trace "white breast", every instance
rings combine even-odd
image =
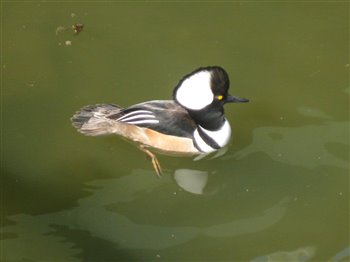
[[[195,130],[194,134],[194,138],[198,147],[200,148],[200,150],[207,153],[212,152],[218,150],[213,148],[208,144],[206,142],[199,134],[197,129],[199,128],[207,135],[215,141],[221,148],[227,145],[230,139],[231,135],[231,128],[229,123],[225,118],[225,121],[221,128],[217,130],[213,131],[208,130],[200,126]]]

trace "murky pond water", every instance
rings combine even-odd
[[[141,3],[55,2],[2,2],[2,81],[1,260],[60,261],[176,260],[281,261],[346,261],[350,258],[349,235],[349,32],[349,4],[345,2],[266,3],[209,3],[151,2]],[[76,110],[85,105],[99,103],[117,103],[123,106],[154,99],[170,99],[173,88],[182,77],[199,66],[220,65],[226,69],[231,79],[231,93],[251,99],[249,104],[226,105],[226,114],[233,127],[233,138],[226,154],[216,159],[194,161],[190,158],[158,156],[165,173],[161,179],[157,178],[149,162],[137,148],[117,137],[84,137],[71,127],[69,119]],[[83,30],[75,35],[71,26],[77,23],[85,24]]]

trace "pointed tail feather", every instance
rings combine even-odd
[[[92,136],[108,135],[114,133],[114,125],[113,120],[107,118],[108,115],[115,114],[119,112],[122,108],[116,105],[108,104],[96,104],[98,105],[87,106],[83,108],[71,117],[72,124],[79,132],[85,135]]]

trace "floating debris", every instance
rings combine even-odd
[[[84,24],[80,23],[76,23],[70,26],[59,26],[57,27],[55,33],[56,31],[56,35],[60,34],[61,33],[69,30],[73,30],[74,35],[78,35],[83,29],[84,28]]]
[[[74,34],[77,35],[83,30],[84,26],[83,24],[79,23],[74,23],[76,24],[72,25],[72,29],[74,30]]]

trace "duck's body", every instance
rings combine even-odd
[[[123,108],[116,105],[104,104],[84,107],[72,117],[73,126],[82,134],[93,136],[116,134],[140,144],[143,150],[148,147],[170,154],[194,155],[211,153],[227,145],[231,136],[231,127],[224,115],[223,104],[229,102],[247,102],[248,100],[230,96],[227,92],[229,87],[229,80],[226,72],[221,67],[208,67],[199,69],[184,77],[174,90],[173,96],[174,100],[158,100],[150,101]],[[148,155],[152,153],[147,150]]]
[[[101,105],[89,106],[84,108],[73,117],[73,124],[82,134],[93,136],[116,134],[148,147],[171,154],[196,154],[200,153],[193,144],[192,135],[196,127],[195,123],[189,116],[186,111],[172,100],[156,100],[138,104],[127,108],[122,108],[116,105]]]

